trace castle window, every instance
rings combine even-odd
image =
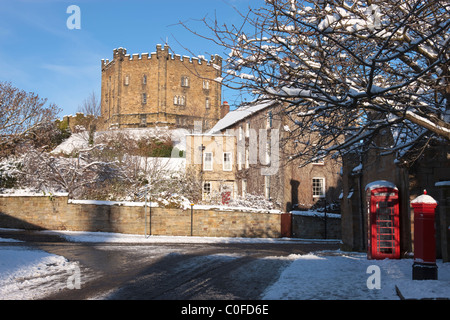
[[[203,89],[207,90],[211,89],[209,87],[209,80],[203,80]]]
[[[210,103],[209,98],[206,98],[205,105],[206,109],[209,109],[210,107]]]
[[[142,127],[146,127],[147,123],[146,115],[144,114],[145,115],[141,115],[140,118],[140,126]]]
[[[174,96],[174,105],[183,106],[185,106],[186,102],[186,100],[185,96]]]
[[[130,79],[129,75],[127,75],[125,76],[124,85],[127,86],[129,85],[129,81]]]
[[[142,104],[147,104],[147,95],[148,94],[144,93],[142,95]]]
[[[147,76],[145,75],[143,75],[142,82],[143,85],[146,85],[147,83]]]
[[[189,87],[189,77],[185,76],[182,76],[181,79],[181,86],[184,87]]]

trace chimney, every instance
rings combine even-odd
[[[220,114],[220,118],[224,118],[226,114],[230,111],[230,107],[227,101],[224,101],[221,107]]]

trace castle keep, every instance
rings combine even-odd
[[[208,61],[202,58],[192,58],[170,54],[168,46],[157,45],[157,51],[150,54],[146,53],[129,55],[124,48],[113,49],[113,61],[102,60],[101,111],[104,129],[119,128],[131,128],[164,125],[181,128],[192,128],[195,121],[201,121],[204,129],[211,128],[228,110],[221,110],[221,84],[214,79],[221,77],[222,67],[222,58],[216,55]]]

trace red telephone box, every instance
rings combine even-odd
[[[383,259],[387,258],[396,259],[400,259],[400,241],[399,218],[399,205],[398,190],[395,185],[387,181],[382,180],[370,183],[366,186],[366,190],[368,214],[368,259]]]

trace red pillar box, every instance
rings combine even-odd
[[[413,275],[413,280],[437,280],[436,250],[435,227],[435,209],[437,206],[437,202],[424,191],[424,194],[411,201],[411,205],[414,210],[414,252]]]

